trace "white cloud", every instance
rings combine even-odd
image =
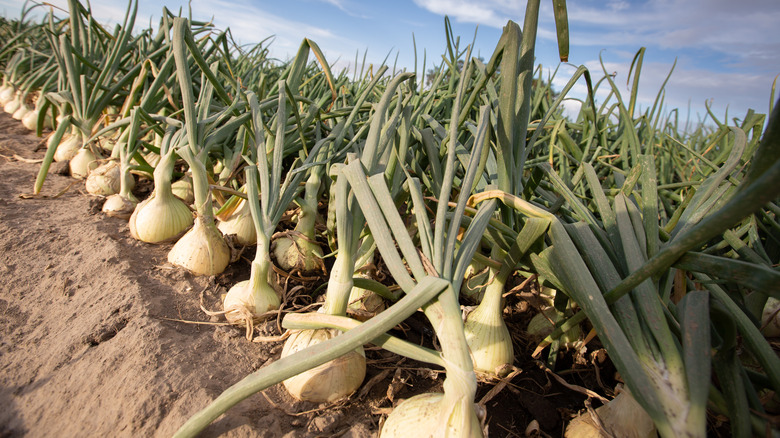
[[[705,49],[732,56],[734,64],[775,69],[780,65],[780,40],[772,37],[780,20],[780,3],[775,0],[747,0],[736,2],[729,0],[650,0],[638,4],[620,0],[586,0],[567,3],[571,45],[604,47],[653,45],[669,49]],[[522,23],[526,3],[518,0],[485,0],[478,2],[463,0],[414,0],[417,5],[433,13],[449,15],[457,20],[500,28],[510,19]],[[555,33],[551,7],[544,1],[541,8],[538,36],[553,41]]]
[[[218,29],[225,29],[229,27],[235,40],[242,44],[256,44],[273,35],[273,41],[269,48],[273,56],[283,60],[294,57],[304,38],[310,38],[319,44],[330,63],[341,57],[353,57],[360,44],[343,37],[326,28],[270,14],[248,0],[193,0],[189,3],[185,0],[165,0],[164,5],[175,14],[180,12],[186,17],[191,9],[193,19],[203,21],[212,21]],[[94,16],[100,23],[113,24],[121,22],[126,12],[126,0],[105,0],[98,2],[92,2]],[[163,6],[160,2],[151,0],[139,0],[139,8],[136,24],[138,28],[148,26],[151,18],[153,26],[157,25]],[[55,6],[67,11],[67,0],[48,0]],[[343,7],[344,0],[323,0],[337,7]],[[3,4],[9,0],[0,0],[0,8]],[[66,11],[57,15],[65,16]]]
[[[609,73],[618,72],[616,83],[622,92],[626,92],[625,81],[634,52],[643,46],[648,48],[641,76],[639,95],[639,103],[650,107],[672,64],[652,59],[661,51],[678,55],[680,61],[666,88],[666,105],[687,107],[689,98],[694,111],[704,112],[704,102],[711,99],[716,112],[725,113],[727,104],[731,103],[730,113],[743,113],[750,107],[766,113],[772,80],[780,71],[780,39],[775,37],[777,24],[780,20],[780,3],[776,0],[653,0],[634,2],[623,0],[582,0],[575,2],[567,2],[572,59],[579,63],[588,51],[608,48],[611,60],[606,66]],[[457,20],[501,28],[508,18],[521,24],[526,2],[517,0],[486,0],[471,3],[464,0],[414,0],[420,7],[441,15],[449,15]],[[538,36],[541,41],[554,42],[556,38],[552,9],[548,2],[541,2]],[[596,80],[604,74],[596,60],[587,64]],[[537,50],[537,62],[555,62],[551,55]],[[559,90],[569,77],[560,73],[554,84]]]
[[[481,2],[474,2],[466,0],[414,0],[417,5],[433,13],[450,16],[459,22],[482,24],[499,28],[506,24],[505,11],[509,9],[507,3],[515,3],[497,0]]]

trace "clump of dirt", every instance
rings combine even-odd
[[[100,200],[85,193],[82,182],[50,171],[41,196],[30,196],[43,153],[40,140],[4,113],[0,116],[0,318],[0,437],[19,436],[119,437],[132,436],[167,437],[227,388],[279,356],[282,342],[249,342],[240,328],[224,326],[200,309],[200,296],[213,307],[232,284],[250,276],[247,254],[218,277],[197,277],[166,264],[166,255],[172,244],[149,245],[130,238],[126,221],[99,213]],[[331,406],[294,401],[279,384],[247,399],[212,424],[202,436],[259,437],[375,436],[385,415],[403,398],[440,387],[444,373],[376,348],[367,347],[368,373],[363,388],[349,399]],[[534,345],[523,337],[521,329],[533,313],[517,299],[510,302],[508,322],[515,334],[516,364],[522,371],[486,403],[490,436],[525,436],[526,426],[535,419],[545,434],[561,437],[566,420],[581,407],[586,396],[572,384],[602,392],[597,366],[570,363],[563,385],[529,357]],[[433,345],[423,318],[418,316],[395,334]],[[282,334],[275,320],[256,328],[261,336],[272,337]],[[480,384],[478,401],[494,387],[494,383]],[[610,387],[613,371],[607,367],[600,372]]]

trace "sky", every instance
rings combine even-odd
[[[680,122],[701,120],[706,113],[705,102],[721,122],[743,117],[750,107],[761,114],[769,111],[773,82],[780,73],[780,33],[775,29],[780,18],[780,0],[571,0],[567,2],[570,38],[569,63],[559,63],[551,0],[542,0],[536,50],[536,65],[541,65],[545,80],[551,77],[554,89],[560,90],[569,80],[578,66],[585,65],[595,81],[609,72],[626,100],[631,90],[627,82],[633,57],[644,46],[645,52],[638,90],[638,104],[642,110],[651,106],[675,62],[674,70],[665,87],[664,105],[667,113],[674,108],[679,109]],[[391,68],[422,72],[424,56],[427,69],[441,62],[446,49],[444,17],[450,18],[454,35],[459,36],[462,49],[473,42],[472,55],[489,59],[508,20],[523,24],[526,0],[392,0],[283,0],[139,0],[138,26],[156,26],[164,6],[187,15],[189,6],[194,20],[212,21],[220,30],[229,27],[235,39],[243,44],[254,44],[272,36],[269,48],[272,56],[284,60],[293,58],[304,37],[315,41],[338,72],[364,62],[378,66],[386,59]],[[93,0],[92,5],[95,16],[103,23],[121,22],[127,7],[127,0]],[[23,2],[19,0],[0,0],[0,14],[10,18],[18,17]],[[568,96],[584,98],[585,85],[581,79]],[[607,86],[601,86],[596,96],[597,103],[607,98]],[[67,0],[47,0],[51,4],[67,9]],[[572,100],[566,106],[572,110],[578,105]]]

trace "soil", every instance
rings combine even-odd
[[[171,244],[149,245],[130,238],[126,221],[100,213],[101,199],[87,194],[83,182],[58,173],[53,165],[40,196],[30,196],[45,148],[38,137],[2,112],[0,120],[0,350],[0,437],[171,436],[187,419],[240,379],[280,357],[282,342],[250,342],[241,328],[223,325],[219,317],[206,315],[200,307],[201,294],[207,308],[219,309],[219,298],[230,286],[249,277],[250,250],[218,277],[197,277],[165,262]],[[208,437],[375,437],[385,416],[400,400],[425,391],[439,389],[445,374],[429,367],[368,346],[368,370],[363,389],[343,402],[324,405],[295,401],[280,384],[247,398],[214,422],[201,435]],[[516,366],[520,371],[494,397],[485,403],[490,437],[526,436],[526,428],[535,421],[540,432],[530,432],[530,436],[562,436],[567,421],[585,406],[585,388],[610,397],[615,375],[610,363],[590,360],[598,350],[592,342],[586,355],[560,354],[554,375],[530,357],[536,345],[522,330],[535,311],[519,294],[508,297],[507,321],[515,339]],[[433,346],[431,335],[419,314],[393,334]],[[305,284],[288,304],[288,310],[307,303],[324,279]],[[275,320],[256,327],[256,335],[270,337],[282,334]],[[496,382],[480,382],[478,402],[496,387]],[[138,184],[139,197],[148,193],[149,184]]]

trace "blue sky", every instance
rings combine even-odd
[[[600,56],[608,73],[617,73],[616,82],[626,96],[628,92],[626,81],[632,57],[643,46],[646,50],[639,88],[639,105],[650,107],[676,57],[677,65],[666,87],[665,108],[679,108],[684,121],[690,104],[693,122],[705,112],[704,103],[709,101],[716,116],[724,120],[727,109],[729,118],[742,117],[749,107],[765,114],[768,110],[773,79],[780,73],[780,34],[775,30],[780,18],[780,0],[579,0],[568,2],[571,47],[569,65],[562,65],[552,83],[558,90],[566,83],[577,66],[586,65],[595,78],[603,77]],[[193,19],[213,20],[219,28],[230,27],[236,39],[243,43],[256,43],[272,35],[271,54],[281,59],[292,58],[304,37],[312,38],[322,48],[329,62],[337,64],[337,69],[353,67],[358,52],[360,62],[365,52],[367,63],[380,64],[388,54],[391,68],[396,59],[399,68],[414,69],[413,34],[417,45],[418,70],[422,69],[423,52],[427,54],[427,67],[440,62],[445,49],[444,15],[450,16],[455,35],[460,35],[463,48],[472,41],[477,30],[474,53],[489,58],[508,19],[522,24],[526,2],[522,0],[399,0],[391,1],[349,0],[191,0]],[[551,1],[542,0],[536,56],[546,75],[559,66]],[[139,24],[157,23],[163,5],[175,11],[182,7],[187,14],[187,2],[180,0],[139,0]],[[122,20],[127,3],[120,0],[94,0],[91,5],[99,20],[106,22]],[[22,3],[18,0],[0,0],[0,13],[8,17],[17,17]],[[572,96],[581,97],[585,86],[582,82],[572,91]],[[53,4],[67,8],[67,0],[48,0]],[[601,92],[596,99],[607,97]]]

